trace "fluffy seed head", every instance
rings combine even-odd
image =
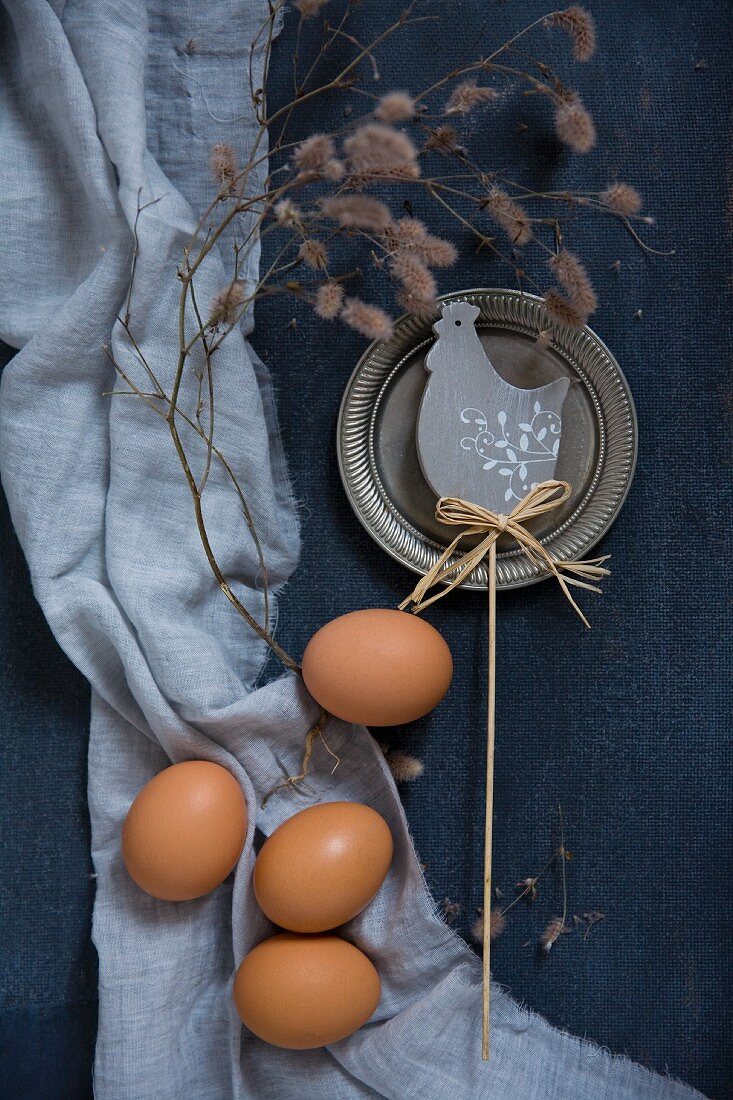
[[[391,124],[412,119],[415,114],[415,105],[413,99],[407,92],[396,91],[387,94],[380,99],[375,110],[375,115],[380,121]]]
[[[581,153],[588,153],[596,144],[596,133],[594,124],[590,114],[578,98],[575,97],[559,104],[556,110],[555,119],[555,127],[557,135],[561,141],[576,152]]]
[[[550,288],[546,292],[543,299],[543,305],[548,316],[557,323],[573,328],[581,328],[584,323],[584,318],[578,313],[567,299],[554,288]]]
[[[358,128],[355,133],[346,139],[343,146],[349,174],[357,180],[367,181],[371,179],[414,179],[419,177],[420,171],[417,161],[417,151],[411,139],[404,133],[384,124],[370,123]]]
[[[400,289],[396,295],[396,299],[397,303],[404,312],[411,313],[417,318],[434,321],[439,318],[437,300],[418,299],[407,293],[404,289]]]
[[[391,337],[393,329],[392,321],[386,313],[378,307],[371,306],[357,298],[351,297],[346,299],[340,315],[342,320],[350,327],[369,339],[374,340],[387,340]]]
[[[427,149],[433,149],[446,154],[454,152],[459,148],[456,142],[456,132],[453,126],[444,124],[430,131],[425,147]]]
[[[444,108],[444,115],[465,115],[478,105],[497,98],[497,93],[493,88],[485,86],[478,86],[475,80],[469,79],[457,85],[453,90]]]
[[[543,951],[548,953],[559,937],[566,930],[564,920],[560,917],[556,917],[550,921],[540,937],[540,943]]]
[[[504,191],[497,187],[493,187],[482,204],[495,223],[501,227],[515,246],[525,245],[532,237],[531,222],[521,205],[515,201]]]
[[[326,197],[321,204],[324,214],[338,222],[343,227],[355,227],[379,232],[387,226],[391,217],[390,212],[386,205],[378,200],[369,196],[357,194]]]
[[[420,245],[428,236],[428,230],[422,221],[417,218],[405,216],[390,223],[387,227],[386,236],[398,246],[408,248]]]
[[[572,253],[564,249],[549,259],[549,265],[559,284],[565,291],[572,307],[579,315],[585,319],[597,309],[598,301],[590,279],[582,262]]]
[[[344,165],[338,158],[329,158],[324,164],[321,171],[321,175],[326,179],[333,182],[338,182],[344,178],[346,169]]]
[[[410,299],[434,306],[437,293],[435,280],[428,268],[419,256],[413,252],[399,251],[389,262],[390,271],[401,284],[406,296]]]
[[[278,224],[286,228],[295,228],[301,224],[301,214],[299,208],[293,203],[288,198],[275,204],[274,209],[274,215]]]
[[[344,291],[339,284],[329,282],[318,288],[314,305],[315,312],[322,320],[334,320],[339,314],[344,298]]]
[[[422,243],[418,251],[420,252],[428,266],[441,268],[450,266],[455,263],[458,257],[458,251],[452,243],[444,239],[432,236],[428,236]]]
[[[212,302],[209,325],[232,325],[237,319],[239,309],[243,305],[246,295],[245,283],[238,281],[234,281],[217,294]]]
[[[562,11],[554,13],[548,20],[548,25],[560,27],[567,33],[572,43],[574,57],[577,61],[586,62],[594,55],[596,47],[596,32],[594,19],[590,13],[579,5],[573,5]]]
[[[211,166],[214,177],[222,188],[231,186],[237,173],[237,168],[234,150],[230,145],[223,143],[218,143],[213,146],[211,154]]]
[[[491,941],[495,941],[501,935],[505,928],[506,924],[506,919],[499,906],[494,906],[491,911],[489,932]],[[472,939],[477,943],[483,943],[484,927],[484,919],[483,910],[478,909],[476,918],[471,926],[470,933]]]
[[[477,910],[477,915],[470,928],[470,936],[473,941],[478,944],[482,943],[483,939],[483,931],[484,925],[483,910]]]
[[[506,924],[506,920],[499,906],[492,907],[490,918],[490,938],[493,942],[501,935],[505,928]]]
[[[299,249],[299,257],[306,265],[314,270],[324,270],[328,264],[328,256],[326,250],[321,242],[316,239],[310,238],[303,241]]]
[[[424,765],[419,759],[405,752],[398,750],[388,750],[385,755],[388,766],[396,782],[401,783],[414,781],[424,774]]]
[[[333,172],[333,164],[339,163],[336,157],[336,151],[333,141],[327,134],[314,134],[299,144],[295,149],[293,155],[293,160],[297,167],[301,176],[316,176],[325,174],[326,168]]]
[[[413,251],[421,257],[428,267],[448,267],[457,260],[457,251],[450,242],[429,234],[424,224],[418,218],[404,217],[390,223],[385,230],[385,242],[388,248],[406,251]]]
[[[321,8],[325,6],[328,0],[294,0],[294,6],[299,12],[302,19],[309,19],[314,17],[319,14]]]
[[[618,213],[625,215],[635,215],[641,210],[643,203],[640,193],[630,185],[622,182],[618,182],[611,185],[600,194],[600,199]]]

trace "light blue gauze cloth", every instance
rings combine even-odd
[[[315,769],[306,795],[261,799],[276,779],[298,771],[304,736],[318,712],[294,674],[253,690],[266,651],[213,583],[193,520],[191,499],[164,423],[136,398],[104,396],[117,382],[103,345],[127,368],[134,365],[131,347],[114,316],[126,306],[137,204],[159,199],[141,214],[132,319],[141,350],[169,388],[176,361],[177,265],[196,218],[212,196],[207,157],[214,141],[230,142],[242,157],[254,130],[244,91],[248,44],[266,12],[264,0],[4,0],[2,42],[0,337],[18,349],[1,382],[2,477],[37,595],[56,638],[92,684],[89,793],[97,887],[92,933],[99,955],[99,1028],[93,1084],[97,1100],[348,1100],[365,1096],[399,1100],[526,1100],[683,1099],[694,1092],[549,1027],[496,988],[492,1002],[492,1059],[480,1060],[481,973],[479,961],[433,913],[397,794],[379,748],[365,730],[331,722],[327,738],[342,760],[334,778]],[[291,1053],[266,1045],[241,1028],[230,995],[235,966],[271,930],[251,895],[254,826],[266,834],[308,800],[361,800],[385,815],[395,839],[395,862],[376,901],[345,930],[380,970],[383,996],[372,1022],[330,1049]],[[120,827],[135,794],[166,763],[194,757],[218,761],[238,779],[247,797],[251,825],[234,881],[191,903],[160,903],[135,888],[120,859]],[[276,431],[267,376],[240,333],[229,336],[217,357],[218,441],[244,487],[275,591],[297,564],[298,524]],[[219,464],[214,461],[204,497],[207,521],[225,572],[252,613],[263,616],[257,557]],[[226,282],[223,260],[213,251],[198,276],[198,299],[207,304]]]

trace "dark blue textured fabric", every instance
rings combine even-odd
[[[546,105],[520,97],[469,124],[486,137],[484,161],[534,186],[600,188],[617,176],[639,186],[659,223],[649,243],[678,250],[672,259],[650,259],[611,220],[572,218],[567,242],[585,258],[603,299],[594,327],[615,352],[633,387],[639,415],[640,459],[632,494],[603,548],[613,554],[613,574],[601,599],[585,599],[594,629],[585,633],[551,584],[500,597],[494,879],[511,897],[514,883],[540,868],[554,843],[558,802],[565,810],[571,913],[601,909],[607,918],[587,937],[565,936],[541,966],[533,945],[560,903],[559,882],[548,877],[533,908],[516,907],[493,956],[496,977],[553,1022],[687,1080],[715,1098],[732,1096],[729,886],[731,871],[731,609],[731,309],[720,244],[728,241],[726,170],[718,152],[729,125],[731,77],[729,6],[716,0],[676,5],[626,2],[597,7],[601,47],[595,62],[572,73],[599,126],[599,149],[584,159],[568,157],[554,141]],[[95,993],[93,954],[88,940],[91,891],[85,799],[86,687],[55,646],[32,598],[23,563],[4,511],[0,578],[2,679],[2,899],[0,906],[3,999],[0,1096],[56,1098],[89,1096]],[[283,300],[262,306],[255,343],[276,378],[282,429],[303,514],[303,559],[280,604],[279,638],[292,653],[301,651],[313,629],[335,614],[369,604],[393,606],[410,588],[413,578],[374,546],[352,515],[340,486],[335,459],[335,421],[341,393],[364,342]],[[408,816],[436,898],[462,903],[458,927],[466,932],[481,895],[485,617],[480,597],[458,593],[428,613],[452,646],[457,668],[453,690],[435,714],[389,737],[425,760],[425,776],[403,792]],[[544,9],[536,2],[453,4],[441,31],[424,22],[381,54],[389,82],[417,90],[432,71],[501,39]],[[513,283],[496,261],[463,247],[461,264],[442,279],[441,290]],[[291,16],[275,49],[272,102],[287,96],[295,23]],[[401,9],[391,0],[356,12],[352,33],[364,40]],[[307,115],[302,126],[339,125],[345,100],[337,97]],[[449,225],[416,200],[414,212],[449,233]],[[562,68],[564,46],[557,41],[551,52]],[[322,71],[335,71],[337,50]]]

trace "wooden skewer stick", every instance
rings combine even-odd
[[[494,752],[495,730],[495,685],[496,621],[496,541],[490,545],[487,563],[488,605],[488,673],[487,725],[486,792],[484,855],[483,932],[483,991],[482,1014],[482,1059],[488,1061],[490,1054],[490,959],[492,845]]]
[[[497,538],[505,532],[515,540],[534,566],[540,562],[559,583],[565,596],[587,627],[588,621],[573,597],[564,574],[569,573],[575,579],[568,582],[598,592],[597,583],[610,572],[604,567],[605,556],[592,560],[555,561],[544,546],[523,525],[527,522],[563,504],[572,492],[568,482],[550,480],[535,485],[507,516],[458,497],[440,497],[436,507],[436,519],[450,526],[462,528],[399,607],[402,611],[411,605],[413,613],[419,613],[462,583],[483,560],[487,560],[488,614],[488,665],[486,803],[484,857],[484,889],[482,1015],[482,1057],[488,1061],[490,1046],[490,987],[491,883],[495,717],[496,581]],[[453,560],[462,537],[465,533],[485,535],[482,541]]]

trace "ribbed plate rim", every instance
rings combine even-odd
[[[345,388],[338,415],[337,452],[339,470],[348,499],[360,523],[385,552],[413,572],[423,576],[440,554],[440,544],[411,524],[390,499],[381,480],[375,459],[374,430],[379,403],[392,375],[418,350],[420,345],[434,339],[431,327],[434,319],[422,320],[406,313],[397,320],[390,341],[374,341],[360,358]],[[569,517],[541,540],[556,560],[573,560],[585,556],[612,526],[628,494],[634,475],[638,445],[638,426],[633,398],[623,371],[608,347],[588,325],[581,329],[554,329],[551,345],[584,384],[596,413],[598,461],[587,491]],[[549,326],[540,297],[512,289],[475,288],[442,295],[439,302],[469,300],[481,308],[477,326],[514,330],[530,336]],[[548,577],[547,569],[534,565],[516,549],[497,556],[497,586],[506,590],[535,583]],[[486,589],[486,567],[482,562],[462,587],[481,591]]]

